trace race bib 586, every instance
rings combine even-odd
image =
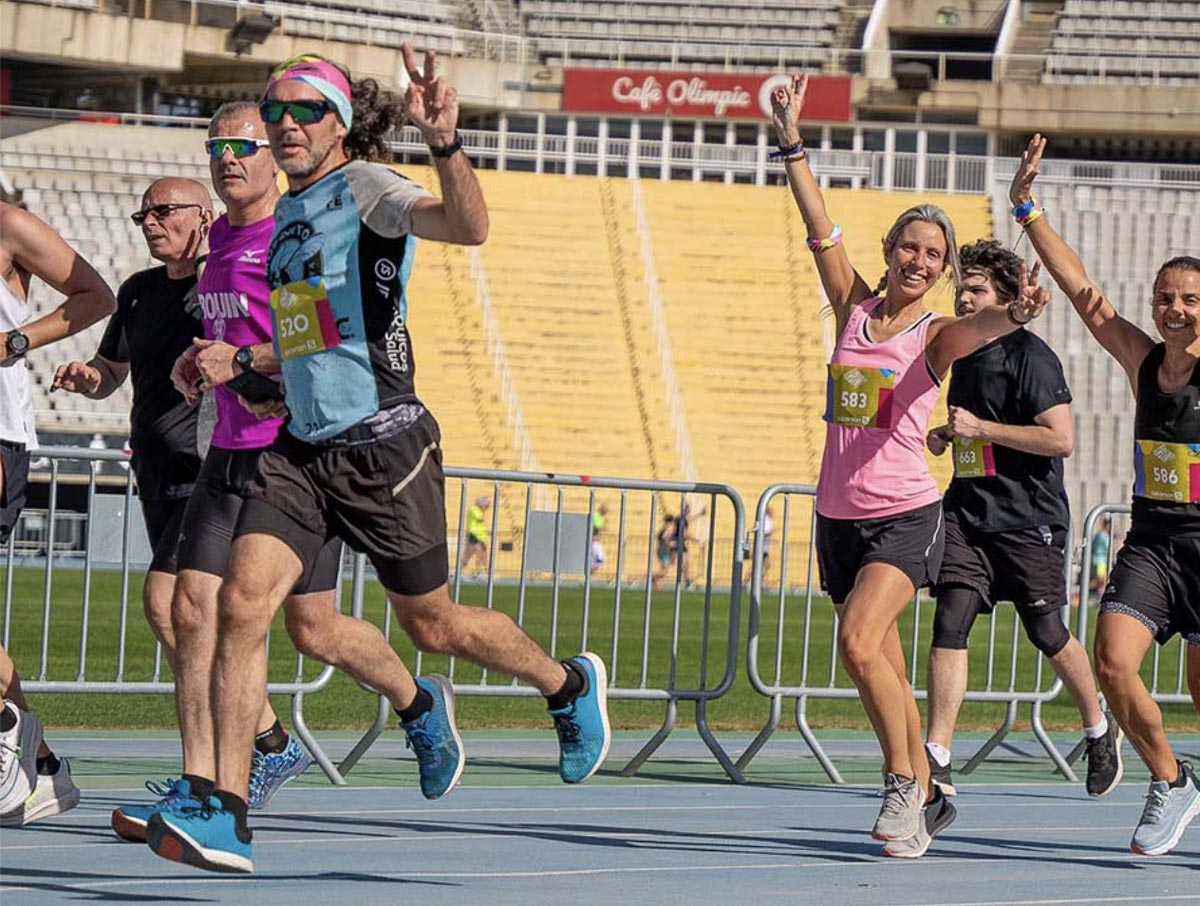
[[[830,363],[828,367],[826,421],[836,424],[859,427],[891,428],[893,397],[896,372],[892,370]]]
[[[1155,500],[1182,503],[1200,503],[1200,444],[1172,443],[1160,441],[1136,440],[1134,455],[1135,479],[1135,495]]]
[[[270,302],[281,358],[285,360],[317,353],[337,346],[341,341],[323,279],[315,276],[291,283],[271,291]]]

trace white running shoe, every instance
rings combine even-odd
[[[15,716],[16,722],[10,730],[0,733],[0,816],[21,807],[33,792],[37,782],[36,765],[37,752],[42,743],[43,731],[39,720],[32,713],[21,711],[14,702],[4,701],[4,710]]]
[[[60,757],[58,771],[52,775],[37,775],[37,780],[34,790],[21,806],[10,812],[0,815],[0,827],[22,826],[37,820],[65,812],[75,807],[80,802],[80,791],[71,778],[68,759]]]

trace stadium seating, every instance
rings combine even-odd
[[[1195,44],[1200,35],[1200,6],[1193,2],[1175,2],[1155,0],[1067,0],[1057,21],[1050,48],[1050,70],[1055,81],[1084,82],[1102,72],[1107,81],[1137,81],[1153,75],[1163,84],[1193,84],[1200,80],[1200,67],[1196,64]]]

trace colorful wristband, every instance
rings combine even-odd
[[[779,146],[777,150],[769,153],[768,157],[772,159],[781,159],[785,160],[802,159],[806,156],[804,145],[802,140],[791,146],[787,147]]]
[[[1012,209],[1012,213],[1015,218],[1020,220],[1026,217],[1039,205],[1035,198],[1031,197],[1030,199],[1018,206]]]
[[[842,241],[843,233],[841,226],[835,225],[829,237],[822,239],[807,238],[806,242],[810,250],[814,253],[827,250],[839,244]]]
[[[1045,210],[1042,206],[1038,206],[1029,214],[1023,218],[1018,219],[1018,223],[1024,228],[1026,229],[1035,221],[1045,214]]]

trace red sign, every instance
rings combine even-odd
[[[562,107],[563,111],[712,119],[764,119],[770,116],[770,91],[791,79],[784,75],[741,75],[639,70],[569,69],[564,72]],[[803,120],[832,121],[849,121],[851,117],[851,78],[810,76],[803,114]]]

